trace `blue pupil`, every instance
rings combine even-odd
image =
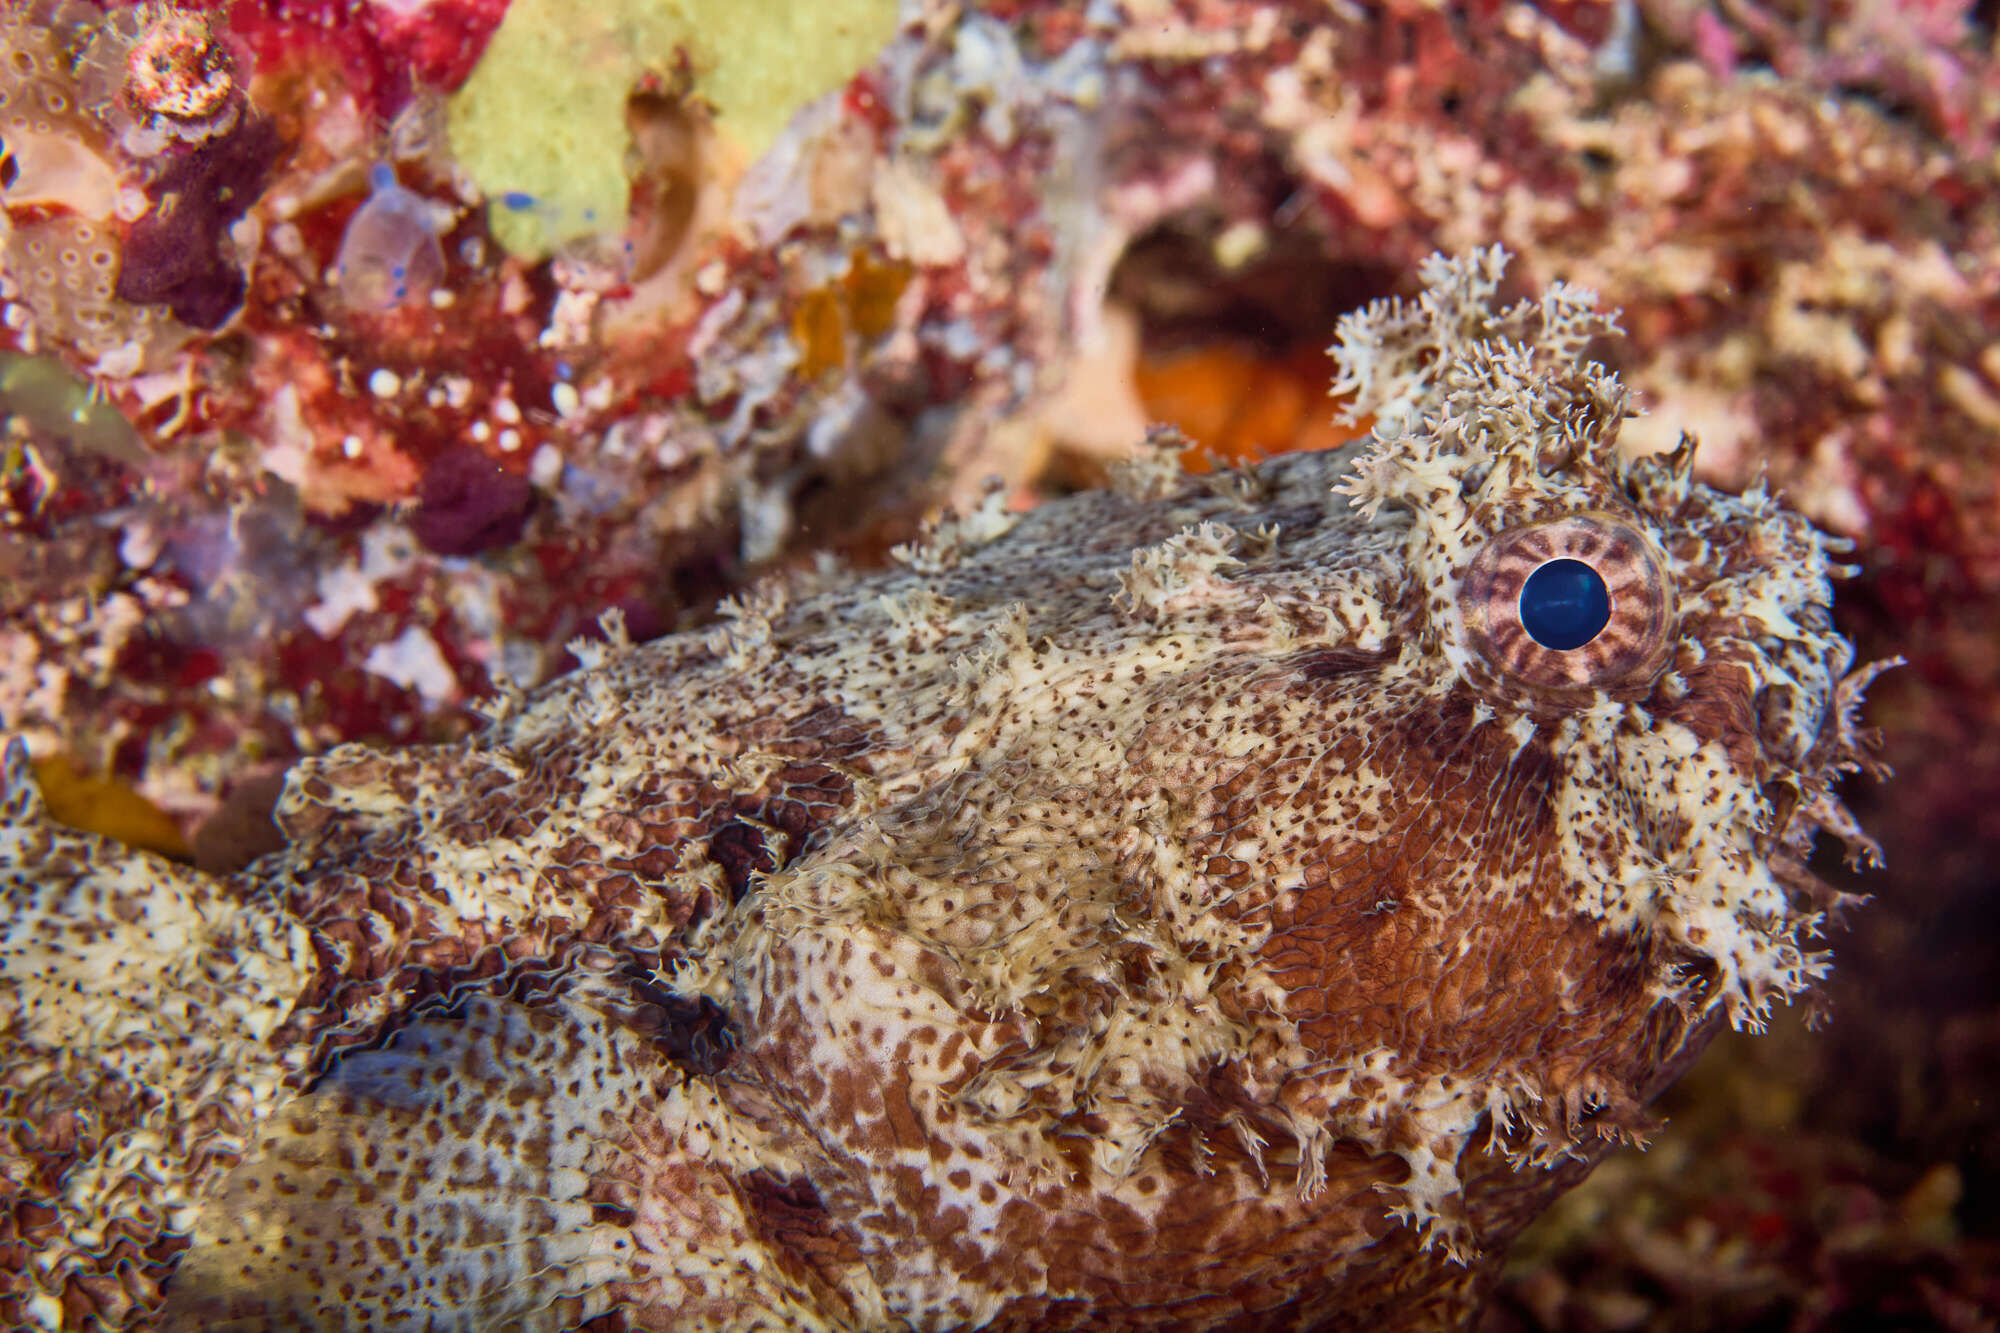
[[[1587,564],[1573,559],[1550,560],[1534,570],[1523,585],[1518,604],[1521,624],[1538,644],[1548,649],[1566,651],[1582,647],[1594,639],[1607,625],[1611,611],[1606,581]]]

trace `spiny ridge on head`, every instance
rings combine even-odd
[[[1353,479],[1338,490],[1371,515],[1385,503],[1435,504],[1448,494],[1472,502],[1476,492],[1503,492],[1525,472],[1605,465],[1625,406],[1625,393],[1614,374],[1582,355],[1592,340],[1618,332],[1614,317],[1597,309],[1594,291],[1556,281],[1539,297],[1499,308],[1495,295],[1508,258],[1497,245],[1455,257],[1432,255],[1419,267],[1425,289],[1414,301],[1386,300],[1341,317],[1330,353],[1336,366],[1332,392],[1349,399],[1343,415],[1351,422],[1374,418],[1373,442],[1357,463]]]

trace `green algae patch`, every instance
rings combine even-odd
[[[86,451],[127,463],[143,462],[150,456],[127,418],[95,393],[89,384],[52,356],[27,356],[0,351],[0,423],[15,417],[28,426],[30,434],[61,438]],[[18,464],[18,445],[0,439],[0,477],[8,476]]]
[[[645,72],[671,76],[685,57],[697,96],[715,109],[716,131],[752,161],[763,154],[799,107],[843,85],[887,44],[897,30],[897,0],[608,0],[585,6],[568,0],[514,0],[471,77],[448,104],[448,128],[453,155],[490,199],[493,233],[510,252],[535,258],[572,238],[622,227],[628,199],[626,98]]]

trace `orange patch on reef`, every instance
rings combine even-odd
[[[1325,354],[1309,348],[1279,358],[1231,343],[1143,356],[1135,370],[1136,389],[1148,418],[1173,424],[1197,444],[1182,455],[1182,463],[1189,471],[1204,472],[1284,453],[1334,448],[1366,433],[1370,421],[1349,425],[1334,420],[1338,405],[1325,395],[1330,369]]]
[[[110,777],[87,775],[66,756],[56,755],[32,762],[31,767],[51,819],[58,824],[101,835],[127,845],[185,859],[191,852],[177,823],[126,783]]]
[[[791,332],[800,349],[799,374],[808,380],[828,371],[846,367],[850,357],[850,337],[865,343],[881,338],[894,327],[896,305],[914,274],[909,265],[880,259],[864,249],[854,251],[848,272],[836,281],[806,293],[793,313]]]
[[[846,330],[840,301],[833,287],[825,287],[808,292],[801,300],[792,317],[791,336],[800,349],[799,372],[804,378],[811,379],[846,364],[845,336]]]

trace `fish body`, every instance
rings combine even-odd
[[[74,1323],[66,1288],[123,1273],[106,1322],[188,1329],[890,1328],[1432,1328],[1466,1323],[1513,1234],[1614,1145],[1643,1135],[1646,1104],[1726,1021],[1750,1027],[1826,969],[1811,937],[1840,900],[1804,868],[1822,828],[1869,850],[1830,785],[1869,755],[1854,713],[1866,678],[1830,622],[1831,542],[1767,494],[1721,495],[1690,478],[1691,450],[1632,462],[1615,448],[1624,392],[1582,349],[1609,326],[1573,288],[1500,309],[1498,252],[1427,264],[1423,297],[1350,315],[1334,350],[1340,385],[1377,424],[1353,447],[1192,478],[1161,447],[1096,491],[1015,515],[996,498],[898,550],[894,568],[762,584],[712,629],[632,646],[613,623],[576,673],[495,703],[490,725],[459,745],[398,752],[346,746],[297,766],[277,810],[286,848],[218,879],[49,826],[17,770],[1,858],[15,915],[0,949],[10,1105],[89,1121],[85,1136],[6,1145],[13,1190],[46,1211],[10,1298]]]

